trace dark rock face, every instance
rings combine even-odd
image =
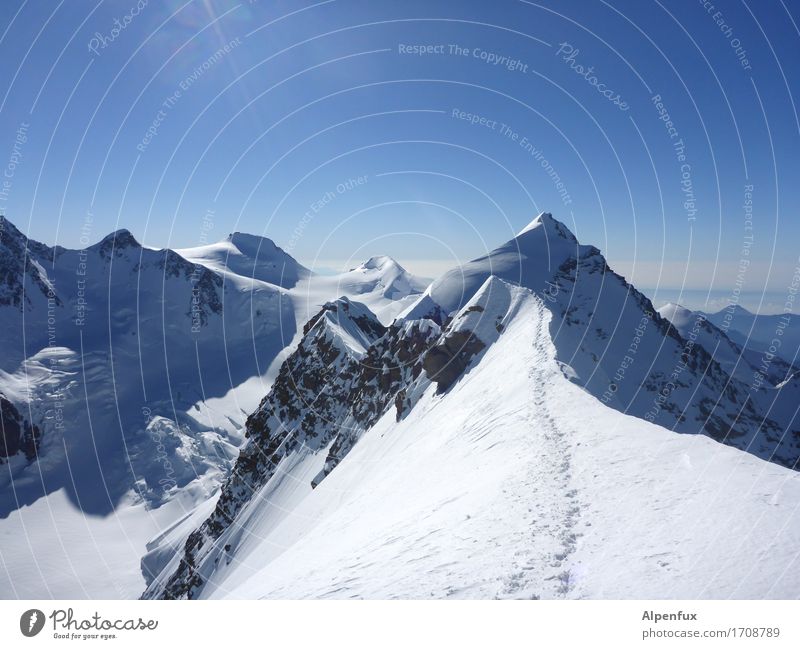
[[[61,299],[52,292],[46,277],[34,260],[53,261],[54,250],[44,245],[29,239],[4,217],[0,216],[0,306],[11,306],[22,309],[31,303],[30,296],[25,293],[25,278],[47,298],[49,294],[56,305],[61,305]]]
[[[101,258],[110,259],[113,253],[114,256],[120,256],[128,249],[140,250],[141,246],[131,233],[125,229],[121,229],[108,235],[98,243],[90,247],[90,249],[96,249]]]
[[[470,331],[461,330],[449,334],[426,354],[423,364],[427,377],[433,382],[437,383],[437,393],[445,393],[464,372],[474,356],[485,348],[485,344]]]
[[[366,356],[359,362],[356,375],[347,398],[348,411],[353,421],[352,425],[342,427],[332,444],[323,469],[314,479],[312,486],[316,487],[325,477],[333,471],[354,446],[363,432],[372,426],[398,398],[413,381],[421,375],[425,354],[441,332],[438,327],[422,321],[403,326],[393,325],[388,328],[387,333],[368,348]]]
[[[208,319],[211,314],[222,315],[223,307],[220,295],[223,286],[223,280],[221,276],[201,265],[190,262],[172,250],[167,249],[162,251],[163,257],[158,264],[159,269],[163,270],[165,278],[173,277],[180,278],[190,281],[192,285],[189,307],[186,313],[196,321],[198,325],[203,326],[208,325]]]
[[[39,429],[24,419],[15,406],[2,395],[0,395],[0,464],[4,460],[21,453],[30,461],[36,458],[39,438]]]

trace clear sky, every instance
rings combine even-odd
[[[581,241],[601,247],[612,266],[642,288],[713,290],[723,295],[740,285],[744,291],[785,293],[799,260],[800,125],[797,114],[800,49],[798,2],[601,0],[595,1],[287,1],[6,0],[1,4],[0,165],[4,165],[0,210],[38,241],[75,248],[124,226],[148,247],[190,247],[240,230],[268,236],[307,266],[351,267],[374,254],[389,254],[413,271],[430,276],[508,240],[542,210],[569,224]]]

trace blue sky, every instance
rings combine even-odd
[[[724,296],[738,285],[749,293],[773,292],[778,303],[798,265],[800,144],[797,104],[800,7],[794,2],[506,1],[278,2],[110,0],[4,2],[0,8],[3,54],[0,156],[7,182],[0,198],[1,211],[35,239],[75,248],[124,226],[148,246],[186,247],[218,239],[235,230],[267,235],[308,266],[352,266],[374,254],[391,254],[412,271],[431,276],[503,243],[544,209],[569,225],[582,241],[600,246],[612,266],[642,288],[710,290]]]

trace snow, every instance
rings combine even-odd
[[[674,326],[680,330],[685,330],[693,325],[697,315],[692,311],[674,303],[668,303],[658,309],[659,314],[671,322]]]
[[[342,296],[346,296],[363,304],[373,312],[384,325],[391,323],[403,310],[416,301],[428,286],[429,281],[410,274],[397,262],[389,257],[371,257],[367,262],[348,271],[333,275],[313,275],[300,282],[291,292],[296,308],[298,322],[306,322],[327,302]]]
[[[453,320],[452,324],[449,328],[449,332],[465,331],[474,333],[483,343],[488,345],[498,339],[502,328],[503,321],[513,315],[517,305],[520,292],[516,288],[494,276],[490,276],[470,300],[465,303]]]
[[[743,347],[733,341],[731,337],[742,339],[736,332],[728,331],[729,335],[710,321],[704,313],[692,311],[673,303],[669,303],[658,310],[661,316],[670,321],[683,337],[687,338],[694,330],[697,342],[705,348],[727,373],[746,384],[752,381],[754,376],[759,370],[765,357],[763,352],[759,351],[760,345],[755,339],[741,341],[756,347]],[[777,356],[770,360],[767,376],[769,383],[775,387],[786,385],[795,371],[786,361]]]
[[[16,251],[27,248],[29,265],[41,280],[43,289],[27,274],[22,279],[28,300],[24,314],[14,306],[0,306],[0,340],[5,350],[0,366],[0,392],[17,405],[19,411],[43,430],[38,461],[28,464],[22,455],[0,465],[0,536],[22,539],[20,548],[8,541],[0,549],[7,570],[0,569],[0,596],[49,596],[134,597],[144,589],[139,563],[148,541],[186,512],[207,503],[236,457],[245,420],[267,392],[281,362],[299,341],[298,329],[327,302],[349,292],[374,306],[388,321],[426,286],[389,258],[372,258],[363,268],[338,276],[317,278],[268,239],[238,232],[215,244],[173,252],[143,248],[127,230],[117,230],[83,251],[55,249],[29,241],[8,222],[2,248],[4,263],[16,264]],[[53,551],[52,565],[66,562],[67,551],[75,569],[54,580],[50,590],[31,565],[30,547],[46,558]],[[105,560],[125,577],[119,583],[99,577],[81,591],[79,579],[89,579],[98,560],[90,535],[98,536]],[[217,310],[203,297],[203,325],[196,331],[190,310],[198,287],[212,288],[220,300]],[[53,287],[62,303],[55,305],[54,341],[48,338],[48,303],[44,291]],[[79,293],[85,301],[85,325],[75,324]],[[57,532],[71,542],[64,551],[55,541]],[[209,276],[196,275],[194,262],[211,271]],[[19,535],[21,528],[28,527],[28,538]],[[20,343],[24,327],[26,350]]]
[[[317,326],[322,326],[322,320],[326,326],[326,333],[334,345],[341,349],[345,349],[353,358],[361,359],[372,341],[365,334],[355,323],[352,319],[361,316],[372,317],[372,314],[358,304],[342,298],[338,304],[347,306],[347,313],[341,313],[341,306],[334,312],[326,311]]]
[[[773,347],[778,347],[772,351],[789,363],[800,364],[800,322],[792,311],[792,303],[787,296],[787,310],[782,314],[771,315],[761,314],[754,314],[739,305],[731,305],[715,313],[704,313],[708,320],[726,332],[730,338],[740,345],[762,353]]]
[[[800,540],[798,473],[699,435],[681,435],[633,416],[652,406],[652,396],[635,372],[670,372],[683,350],[681,339],[666,336],[650,305],[620,278],[603,270],[604,260],[548,214],[541,214],[511,241],[427,285],[389,257],[376,257],[338,276],[314,276],[267,239],[236,233],[219,243],[181,251],[182,256],[210,270],[222,302],[195,338],[187,335],[187,307],[193,291],[180,256],[166,256],[176,272],[157,266],[165,252],[142,249],[122,230],[90,248],[89,324],[79,332],[67,322],[74,309],[77,251],[60,251],[55,261],[33,265],[45,287],[66,287],[56,347],[45,344],[46,300],[29,275],[23,281],[33,299],[26,312],[26,330],[39,333],[20,359],[9,353],[0,367],[0,391],[44,427],[39,461],[26,466],[19,456],[0,468],[0,597],[137,597],[145,588],[140,559],[148,576],[169,574],[177,565],[185,538],[212,512],[220,484],[242,440],[242,424],[270,387],[281,363],[301,342],[303,325],[327,303],[344,295],[357,318],[361,302],[385,325],[400,317],[401,328],[424,315],[453,316],[447,332],[471,332],[484,344],[458,381],[441,394],[422,373],[408,393],[414,405],[399,422],[391,407],[314,490],[310,483],[322,470],[329,449],[306,446],[282,459],[272,479],[244,506],[203,569],[209,582],[201,595],[214,598],[398,597],[513,598],[798,597],[800,576],[795,560]],[[351,322],[327,311],[320,326],[356,357],[370,344]],[[732,372],[739,372],[737,347],[717,328],[698,333],[701,344]],[[642,322],[637,361],[608,407],[599,400]],[[793,380],[764,391],[784,422],[797,407],[800,382]],[[5,308],[0,314],[5,346],[19,335],[18,313]],[[697,317],[674,306],[666,313],[678,330],[694,326]],[[57,430],[51,410],[55,396],[63,400],[64,432]],[[582,261],[580,285],[561,267],[575,257]]]
[[[242,525],[244,540],[212,578],[203,596],[234,598],[495,598],[796,597],[800,591],[800,571],[792,569],[800,537],[800,481],[798,474],[700,436],[679,435],[608,408],[564,377],[548,332],[550,315],[541,299],[522,288],[507,286],[505,296],[485,310],[491,322],[500,303],[509,304],[501,320],[505,330],[446,396],[438,396],[430,385],[408,416],[398,424],[392,411],[383,417],[313,492],[305,486],[315,467],[307,457],[298,472],[287,466],[277,487],[269,483],[251,504]]]
[[[748,363],[738,362],[740,353],[720,331],[715,332],[701,319],[682,337],[655,310],[650,300],[610,269],[597,247],[580,244],[568,228],[545,212],[511,240],[482,257],[442,275],[403,315],[420,316],[439,309],[450,316],[466,303],[490,275],[526,287],[543,298],[552,316],[549,332],[557,350],[557,360],[569,369],[571,380],[611,407],[682,433],[704,433],[786,466],[793,466],[800,456],[800,436],[796,423],[797,380],[783,386],[776,395],[774,387],[786,379],[789,369],[782,361],[764,364],[761,352],[750,349],[745,354]]]
[[[90,599],[137,598],[145,588],[145,581],[140,568],[140,560],[146,550],[147,541],[184,513],[186,504],[178,499],[156,510],[148,509],[141,503],[125,502],[110,516],[90,516],[78,509],[63,490],[58,490],[26,507],[14,511],[0,526],[0,594],[5,598],[38,599],[48,598],[61,599],[85,598]]]
[[[286,288],[292,288],[302,278],[309,276],[310,272],[267,238],[237,232],[230,235],[223,241],[203,246],[176,250],[181,256],[194,263],[198,263],[218,271]]]
[[[480,287],[491,274],[508,282],[521,285],[536,291],[545,290],[548,281],[564,261],[573,256],[586,257],[595,249],[590,246],[581,246],[572,234],[548,213],[542,213],[520,232],[516,237],[484,256],[453,269],[434,281],[426,294],[447,313],[451,313],[462,306]]]

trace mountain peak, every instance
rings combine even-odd
[[[726,312],[732,312],[737,315],[747,316],[751,316],[755,315],[755,314],[739,304],[732,304],[718,311],[717,314],[722,314]]]
[[[103,252],[109,251],[112,247],[116,250],[120,250],[125,248],[132,247],[138,248],[141,247],[139,243],[128,229],[123,228],[115,231],[109,234],[96,244],[90,247],[93,249],[97,249]]]
[[[365,316],[371,319],[378,320],[372,312],[367,306],[359,302],[352,300],[343,294],[338,298],[327,302],[323,304],[320,310],[314,318],[306,324],[306,329],[311,329],[314,325],[314,321],[328,314],[343,318],[351,318],[356,319]]]
[[[52,250],[47,245],[29,238],[12,223],[7,217],[0,215],[0,245],[11,246],[18,249],[27,248],[30,253],[42,255],[51,260]]]
[[[24,236],[14,224],[4,216],[0,214],[0,237],[5,238],[6,236],[10,236],[14,238],[24,238]]]
[[[661,317],[667,320],[679,329],[689,326],[697,320],[698,314],[676,303],[669,302],[662,306],[657,311]]]
[[[54,252],[59,248],[51,248],[45,244],[39,242],[29,238],[16,227],[7,217],[0,215],[0,250],[5,250],[13,257],[19,259],[25,256],[31,256],[40,260],[52,261]]]
[[[540,228],[544,228],[548,235],[552,235],[574,242],[578,241],[566,225],[554,218],[550,212],[542,212],[535,218],[524,228],[516,235],[517,238]]]
[[[391,256],[380,255],[371,257],[353,270],[381,270],[396,269],[402,272],[406,270],[395,260]]]
[[[671,319],[667,314],[673,314],[682,316],[685,315],[691,315],[692,311],[688,309],[677,303],[672,302],[668,302],[658,309],[659,313],[664,317]]]
[[[428,292],[431,299],[442,308],[444,313],[449,314],[458,309],[476,292],[491,274],[505,281],[539,291],[558,273],[564,264],[593,260],[602,266],[606,262],[594,246],[581,246],[570,230],[548,213],[541,213],[515,237],[482,257],[466,263],[446,273],[434,281]]]
[[[214,243],[205,243],[197,247],[176,250],[179,254],[194,263],[198,263],[220,271],[233,273],[247,279],[261,281],[285,288],[293,288],[301,277],[309,276],[310,271],[298,263],[290,254],[283,250],[267,237],[236,231],[228,235],[223,239]]]
[[[376,255],[378,256],[368,258],[359,268],[374,269],[382,269],[387,266],[393,266],[402,269],[402,266],[389,256],[385,255]]]
[[[280,250],[276,244],[270,239],[266,237],[236,231],[228,235],[225,240],[230,243],[241,252],[250,256],[261,255],[267,255],[273,252]]]
[[[386,330],[371,310],[364,304],[350,300],[345,295],[335,300],[325,303],[317,314],[304,326],[303,333],[305,337],[314,329],[330,332],[334,341],[339,341],[354,357],[360,357],[372,343],[383,335]]]

